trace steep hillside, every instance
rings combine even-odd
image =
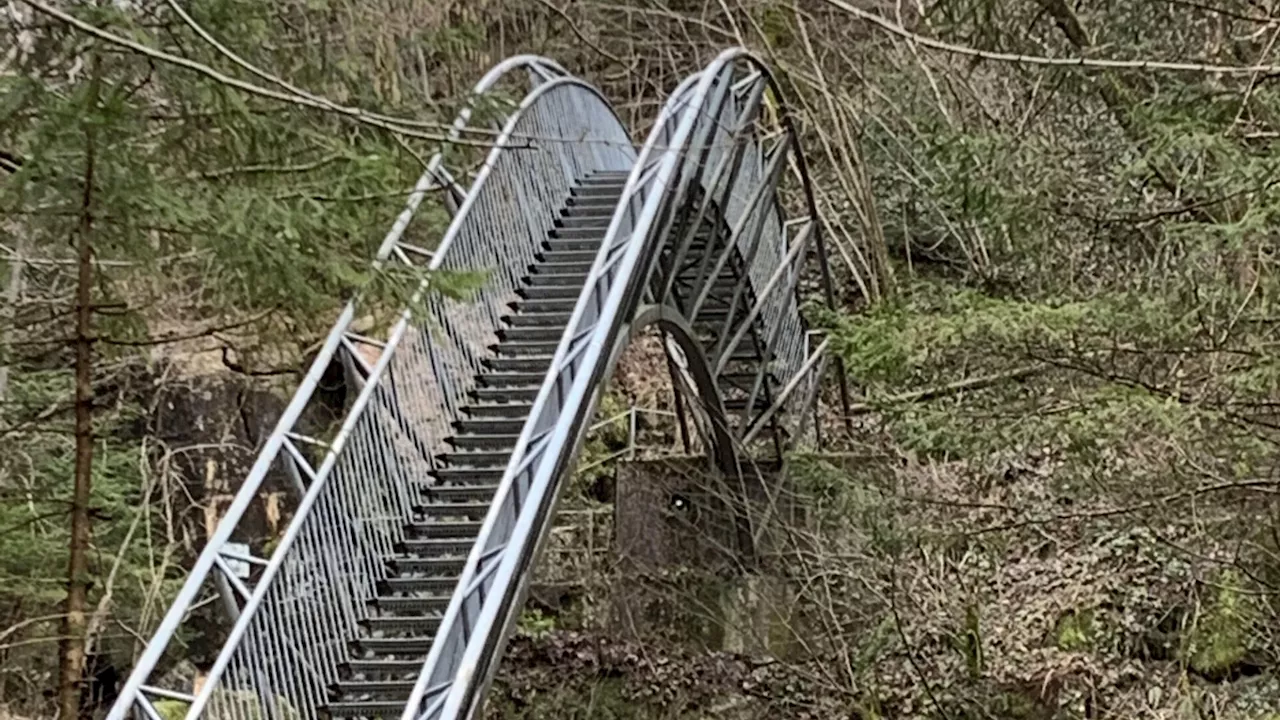
[[[8,451],[0,454],[0,708],[22,718],[97,712],[145,639],[343,298],[363,287],[379,302],[360,327],[384,324],[418,278],[368,270],[367,261],[472,82],[492,63],[515,52],[544,53],[598,83],[640,138],[674,84],[727,45],[748,45],[768,58],[791,97],[836,265],[842,312],[812,314],[833,337],[856,400],[848,419],[826,404],[826,449],[882,459],[864,473],[822,458],[797,458],[791,488],[811,515],[801,524],[777,523],[794,645],[789,653],[731,655],[615,636],[599,617],[556,618],[554,633],[520,640],[491,708],[495,716],[538,718],[564,707],[582,717],[1268,718],[1280,707],[1277,585],[1280,581],[1276,235],[1278,8],[1249,0],[1112,0],[943,0],[891,3],[856,0],[461,0],[155,1],[103,3],[14,0],[0,6],[0,437]],[[654,357],[639,353],[624,366],[617,404],[661,405],[664,395],[643,381]],[[442,196],[409,229],[415,241],[429,246],[448,216]],[[264,538],[278,534],[291,513],[266,491],[258,508]],[[611,499],[598,462],[580,503]],[[452,151],[474,168],[487,139],[482,133]],[[588,579],[606,593],[624,579],[594,567]],[[340,408],[344,391],[336,380],[324,388]]]

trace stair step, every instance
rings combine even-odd
[[[740,411],[747,407],[748,401],[748,397],[731,397],[723,399],[723,404],[726,411]],[[770,404],[762,395],[758,395],[754,404],[754,410],[761,411],[767,409]]]
[[[737,285],[740,279],[731,274],[726,270],[714,278],[710,283],[714,290],[726,290],[731,293]],[[696,270],[677,276],[677,284],[692,285],[698,278]],[[707,285],[707,280],[704,276],[703,281],[703,286]],[[745,286],[749,289],[750,283]]]
[[[556,263],[593,263],[598,255],[598,249],[590,250],[557,250],[559,251],[545,250],[536,254],[536,258],[539,262]]]
[[[477,401],[483,402],[506,403],[531,403],[536,397],[540,387],[537,385],[522,387],[476,388],[468,393],[470,397]]]
[[[491,346],[490,349],[498,355],[507,357],[516,356],[554,355],[556,349],[559,343],[559,338],[547,341],[507,341]]]
[[[438,630],[441,620],[441,615],[404,615],[369,618],[362,619],[359,624],[368,632],[387,633],[409,633],[411,638],[432,636]],[[455,586],[457,581],[455,577],[453,581]],[[453,586],[446,589],[451,592]]]
[[[727,319],[728,313],[728,308],[723,306],[712,306],[705,303],[694,320],[694,324],[708,322],[722,324]],[[744,303],[740,300],[738,309],[735,314],[735,324],[738,324],[749,312],[749,307],[743,307]]]
[[[476,404],[464,406],[464,410],[471,418],[498,419],[527,419],[532,409],[532,403],[496,403],[494,404]]]
[[[495,483],[460,485],[438,485],[426,487],[421,491],[424,499],[423,507],[430,503],[437,502],[464,502],[468,501],[477,502],[490,502],[499,484]]]
[[[383,593],[422,593],[443,594],[452,593],[458,582],[458,577],[395,577],[385,579],[379,583],[379,591]]]
[[[527,268],[531,275],[586,275],[590,270],[595,258],[589,260],[571,261],[545,261],[532,264]]]
[[[518,439],[518,428],[516,433],[474,434],[464,434],[452,436],[447,440],[457,449],[469,448],[480,448],[499,449],[504,448],[509,451],[515,444]]]
[[[599,247],[605,236],[606,228],[602,227],[573,227],[569,228],[559,228],[549,231],[549,238],[563,240],[582,240],[593,241],[595,247]]]
[[[599,171],[583,177],[576,187],[610,186],[617,185],[620,187],[624,184],[629,175],[629,171],[620,171]]]
[[[473,520],[439,520],[441,521],[417,522],[407,524],[406,528],[415,537],[421,538],[450,539],[475,538],[480,530],[481,522]]]
[[[523,298],[534,300],[570,300],[576,302],[585,283],[585,275],[576,287],[562,286],[529,286],[518,289],[517,293]]]
[[[546,378],[546,372],[531,371],[497,372],[481,374],[477,378],[482,386],[495,388],[508,387],[516,387],[528,385],[540,385]]]
[[[612,220],[613,212],[603,213],[582,212],[576,213],[571,212],[562,216],[555,221],[557,228],[563,229],[574,228],[592,228],[598,230],[602,237]]]
[[[442,555],[463,555],[469,553],[474,542],[474,537],[458,537],[454,538],[405,538],[398,543],[398,551],[404,555],[425,556],[434,557]]]
[[[508,448],[501,450],[473,450],[441,453],[438,457],[453,466],[462,466],[486,468],[495,468],[504,466],[512,453]]]
[[[619,192],[618,198],[594,196],[583,196],[571,195],[566,202],[566,207],[574,209],[581,208],[586,209],[607,208],[611,211],[616,208],[621,196]]]
[[[744,343],[734,350],[729,359],[733,362],[762,362],[762,357],[758,350],[749,343]],[[772,352],[767,354],[770,359],[775,357]]]
[[[486,368],[496,371],[507,372],[540,372],[544,374],[548,371],[553,356],[549,354],[518,357],[486,358],[482,362]]]
[[[324,713],[331,719],[347,718],[398,718],[402,716],[404,709],[404,700],[381,700],[377,701],[346,701],[329,703],[324,708]]]
[[[366,654],[383,655],[425,655],[430,649],[432,637],[427,636],[419,637],[389,638],[358,638],[350,643],[354,652]]]
[[[441,594],[410,597],[379,597],[373,601],[374,606],[381,612],[390,613],[418,614],[419,615],[442,612],[447,608],[451,598],[451,594]]]
[[[498,330],[497,334],[500,340],[504,341],[527,342],[539,342],[544,341],[559,342],[565,331],[565,326],[548,325],[546,326],[511,327]]]
[[[700,258],[708,246],[708,240],[713,248],[720,251],[724,249],[724,235],[714,236],[707,229],[702,229],[695,234],[686,251],[686,258]],[[676,243],[684,241],[683,234],[679,237],[672,237],[669,244],[664,246],[663,253],[675,253],[679,249]]]
[[[406,556],[396,556],[387,561],[390,568],[397,573],[420,573],[455,574],[460,573],[465,563],[465,557],[459,556],[443,558],[425,558]]]
[[[486,468],[450,467],[433,470],[431,474],[441,485],[438,486],[441,490],[447,487],[470,488],[492,484],[500,481],[505,468]],[[434,485],[426,487],[431,488],[437,487]],[[447,482],[448,486],[442,485]]]
[[[546,251],[554,252],[567,251],[585,251],[598,252],[603,240],[603,233],[597,238],[563,238],[550,236],[542,243]]]
[[[339,681],[332,686],[332,692],[335,696],[343,698],[356,698],[368,696],[378,696],[397,697],[403,700],[408,698],[415,683],[415,679],[402,679],[400,680],[345,680]]]
[[[516,314],[504,316],[500,318],[512,328],[543,327],[556,327],[562,329],[567,326],[572,314],[572,303],[567,311],[541,312],[537,311],[522,311]]]
[[[616,201],[621,198],[622,191],[626,181],[620,181],[618,182],[613,182],[585,185],[575,188],[570,191],[572,196],[576,198],[592,198],[597,199],[608,198],[612,198]]]
[[[491,500],[483,501],[447,502],[428,502],[420,503],[419,507],[423,515],[433,521],[439,521],[444,518],[459,518],[463,517],[473,520],[483,518],[488,511]]]
[[[755,383],[757,374],[754,370],[750,372],[731,372],[723,373],[717,378],[723,383],[727,385],[742,386],[749,387]],[[778,378],[771,372],[764,373],[765,381],[774,385],[778,385]]]
[[[522,430],[526,420],[522,418],[512,418],[510,419],[469,419],[454,421],[453,426],[460,434],[481,434],[485,435],[498,434],[519,434]]]
[[[568,204],[560,210],[556,221],[560,222],[572,219],[590,219],[608,224],[616,213],[617,201],[606,198],[597,203],[583,204]]]
[[[577,296],[570,298],[544,299],[524,299],[513,302],[509,305],[516,313],[541,315],[548,314],[555,314],[570,315],[574,309],[577,300]]]
[[[357,659],[348,661],[341,666],[340,670],[345,677],[350,678],[358,676],[396,676],[405,677],[411,675],[414,679],[420,672],[424,663],[414,660]]]
[[[588,272],[584,271],[570,274],[562,273],[531,274],[524,277],[522,283],[525,289],[548,288],[567,288],[579,293],[584,285]]]

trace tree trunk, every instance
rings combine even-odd
[[[71,720],[79,715],[81,681],[85,662],[85,638],[89,585],[87,557],[90,539],[90,520],[89,511],[93,448],[92,420],[93,406],[92,377],[92,346],[93,220],[92,210],[95,156],[95,137],[92,122],[85,125],[86,151],[80,216],[76,234],[78,276],[75,306],[75,456],[73,490],[70,508],[71,531],[69,549],[67,595],[61,630],[58,699],[60,720]],[[100,66],[100,61],[95,54],[86,117],[96,112]]]
[[[15,320],[16,307],[22,295],[26,247],[25,236],[21,229],[15,228],[12,235],[15,239],[14,257],[10,261],[8,277],[5,287],[3,299],[0,303],[0,413],[4,412],[4,406],[8,397],[8,390],[12,350],[13,324]]]

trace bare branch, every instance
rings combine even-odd
[[[857,7],[843,0],[823,0],[827,3],[894,35],[931,49],[978,59],[1029,65],[1057,67],[1084,67],[1129,70],[1187,72],[1234,75],[1280,74],[1280,65],[1265,64],[1240,66],[1205,63],[1177,62],[1154,60],[1122,60],[1078,57],[1070,58],[1055,58],[1012,53],[993,52],[946,42],[922,36],[880,16]]]

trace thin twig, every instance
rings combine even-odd
[[[1280,480],[1268,479],[1231,481],[1212,484],[1161,496],[1157,498],[1132,505],[1116,508],[1058,514],[1037,518],[1028,518],[1023,520],[985,527],[964,534],[969,537],[1033,526],[1038,526],[1072,520],[1097,519],[1135,513],[1168,503],[1196,498],[1201,495],[1237,489],[1251,489],[1269,494],[1280,494]]]
[[[433,141],[481,147],[488,147],[491,143],[481,140],[450,139],[446,133],[426,132],[405,126],[417,121],[397,120],[393,123],[359,108],[340,105],[327,100],[314,100],[301,95],[283,93],[229,76],[201,63],[165,52],[119,36],[92,25],[37,0],[20,0],[39,12],[60,21],[100,40],[132,51],[152,59],[190,70],[226,86],[260,97],[333,113],[394,133]]]
[[[1152,60],[1124,60],[1076,57],[1070,58],[1054,58],[1013,53],[995,52],[964,46],[922,36],[878,15],[854,6],[844,0],[823,0],[827,3],[902,38],[932,49],[978,59],[1021,64],[1057,67],[1087,67],[1113,69],[1188,72],[1235,75],[1270,74],[1280,74],[1280,65],[1251,65],[1243,66]]]
[[[322,96],[310,92],[298,87],[279,77],[257,67],[235,53],[216,39],[187,13],[182,8],[176,0],[167,0],[169,6],[194,32],[219,53],[237,65],[254,75],[286,90],[301,98],[330,107],[338,107],[335,103]],[[427,122],[394,117],[366,111],[362,111],[368,118],[410,127],[441,127],[440,123]]]
[[[1034,365],[972,378],[968,378],[938,386],[916,390],[889,397],[874,403],[858,403],[850,405],[850,415],[859,415],[873,412],[887,405],[901,403],[925,401],[970,390],[981,389],[1003,382],[1020,380],[1042,372],[1049,366],[1044,363]]]

